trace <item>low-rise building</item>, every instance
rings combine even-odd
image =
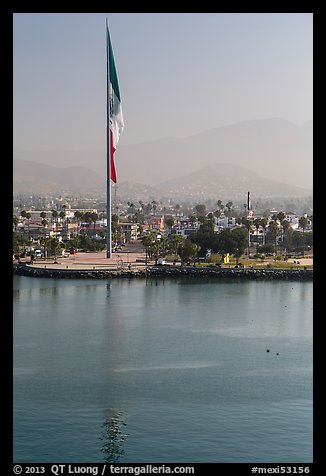
[[[137,223],[129,222],[120,222],[121,230],[125,237],[126,241],[134,241],[138,239],[139,237],[139,226]]]
[[[232,227],[236,226],[236,218],[223,216],[224,217],[221,217],[217,218],[217,223],[216,223],[218,228],[234,228]]]

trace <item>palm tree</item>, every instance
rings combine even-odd
[[[149,234],[145,234],[141,239],[143,246],[145,246],[146,253],[145,264],[147,267],[148,257],[148,253],[149,249],[153,243],[153,240],[151,235]]]
[[[79,234],[83,213],[79,211],[75,211],[77,212],[74,212],[74,218],[78,219],[77,220],[77,235]]]
[[[92,223],[93,221],[93,212],[90,212],[89,211],[85,212],[82,216],[82,219],[88,224]],[[95,230],[95,226],[94,224],[94,228]]]
[[[290,222],[288,220],[284,219],[283,219],[281,223],[282,227],[282,240],[284,243],[284,234],[287,238],[288,237],[289,231],[291,228]]]
[[[231,213],[231,209],[233,205],[232,201],[230,201],[225,204],[227,205],[225,205],[228,210],[227,214],[229,217]]]
[[[282,222],[285,218],[285,213],[281,211],[277,214],[277,218],[280,222],[281,224]]]
[[[257,235],[258,236],[258,231],[261,225],[261,220],[260,218],[256,218],[255,220],[254,218],[253,225],[256,227]],[[257,246],[258,244],[258,237],[257,238]]]
[[[25,218],[27,219],[28,225],[28,236],[30,240],[30,223],[31,213],[29,212],[25,212]]]
[[[131,209],[131,213],[134,213],[134,209],[135,207],[134,203],[133,203],[129,201],[127,203],[130,209]]]
[[[18,217],[15,215],[13,215],[13,223],[15,231],[17,230],[17,228],[19,221]]]
[[[43,227],[43,233],[45,236],[45,229],[48,224],[48,220],[44,219],[41,221],[41,223]]]
[[[308,220],[307,217],[303,216],[299,218],[299,224],[303,231],[304,232],[308,224]]]
[[[263,229],[263,245],[265,245],[265,237],[267,225],[267,219],[265,218],[261,218],[260,221],[260,225]]]
[[[176,204],[174,207],[174,209],[177,215],[179,213],[181,206],[180,208],[180,204]]]
[[[175,221],[173,217],[169,215],[168,215],[164,217],[164,223],[167,229],[171,232],[171,230],[174,225]]]
[[[62,221],[63,221],[66,215],[66,212],[64,211],[60,211],[59,213],[59,217],[61,220]]]
[[[268,226],[268,230],[270,233],[272,237],[274,244],[277,244],[277,238],[280,232],[279,226],[276,220],[271,220]]]
[[[58,211],[54,210],[52,210],[52,217],[54,221],[56,230],[57,232],[57,226],[58,216],[58,214],[59,216]]]
[[[174,254],[175,258],[176,259],[178,255],[178,249],[180,245],[184,242],[184,238],[181,236],[176,234],[172,234],[169,238],[169,245],[170,251]]]
[[[189,217],[189,220],[192,227],[197,220],[196,216],[193,214],[192,213]]]
[[[40,239],[40,243],[43,247],[44,253],[44,257],[47,257],[48,255],[48,250],[50,246],[50,238],[42,237]]]
[[[205,204],[197,204],[194,208],[195,212],[196,210],[196,215],[197,217],[202,216],[206,216],[207,212]]]
[[[92,212],[90,216],[91,216],[91,219],[93,223],[93,229],[95,233],[96,220],[97,221],[99,217],[97,213],[96,212]]]
[[[157,208],[157,203],[154,199],[152,202],[153,214],[154,218],[155,217],[155,213]]]

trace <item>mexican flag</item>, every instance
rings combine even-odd
[[[114,159],[114,155],[119,139],[120,135],[124,128],[124,124],[121,104],[120,93],[112,46],[109,33],[108,26],[107,29],[108,55],[108,89],[109,111],[109,123],[110,145],[110,178],[115,184],[117,181]]]

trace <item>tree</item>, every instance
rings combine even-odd
[[[177,258],[179,245],[180,246],[183,243],[184,239],[182,236],[175,234],[171,234],[169,237],[168,244],[169,242],[169,249],[172,254],[174,254],[174,257]]]
[[[49,244],[50,242],[50,238],[47,238],[43,236],[43,237],[40,238],[40,243],[42,247],[43,245],[44,257],[47,257],[48,253],[48,250],[50,246]]]
[[[119,221],[119,217],[117,214],[113,214],[111,217],[111,223],[112,237],[112,241],[116,243],[121,243],[122,239],[121,229],[121,225]]]
[[[284,242],[284,235],[288,236],[289,230],[291,230],[291,226],[289,221],[285,219],[283,219],[281,223],[283,233],[282,234],[282,238]]]
[[[199,231],[191,236],[191,241],[199,246],[200,256],[204,257],[206,254],[208,249],[210,249],[215,252],[219,251],[218,250],[218,246],[217,244],[219,235],[213,234],[215,233],[211,231],[213,230],[206,229],[202,230],[201,228]]]
[[[99,217],[97,213],[95,212],[91,212],[90,217],[93,224],[93,230],[95,231],[96,222],[97,222]]]
[[[304,232],[308,224],[308,220],[307,217],[303,216],[299,218],[299,224],[303,231]]]
[[[197,217],[204,216],[206,216],[207,212],[206,210],[206,206],[203,204],[197,204],[194,208],[194,209],[196,213]]]
[[[145,205],[145,210],[146,214],[147,214],[149,215],[153,207],[151,203],[147,203],[147,205]]]
[[[83,221],[86,222],[89,226],[93,221],[92,212],[86,211],[88,212],[85,212],[82,216]]]
[[[77,211],[75,212],[74,213],[74,217],[77,221],[77,226],[78,228],[77,232],[78,234],[81,224],[82,217],[83,215],[81,211]]]
[[[145,264],[147,267],[148,256],[150,248],[153,243],[153,239],[151,235],[149,234],[144,234],[141,239],[141,241],[143,245],[145,248],[146,253]]]
[[[116,214],[112,214],[111,218],[111,222],[112,232],[116,232],[121,230],[121,226],[119,222],[119,216]]]
[[[289,225],[287,229],[285,231],[285,237],[284,244],[287,251],[291,251],[293,248],[293,235],[294,233],[292,227]]]
[[[17,228],[19,221],[18,217],[15,215],[13,215],[13,223],[15,231],[17,230]]]
[[[239,259],[244,252],[247,246],[247,242],[248,238],[247,231],[243,228],[239,227],[231,231],[231,233],[234,245],[233,253],[236,258],[236,262],[238,263]]]
[[[270,236],[272,241],[276,244],[277,237],[279,236],[280,231],[279,226],[276,220],[271,220],[268,226],[269,237]]]
[[[57,230],[58,215],[58,211],[54,210],[52,210],[52,217],[54,221],[56,230]]]
[[[263,244],[265,244],[265,239],[267,224],[267,219],[265,218],[261,218],[260,221],[260,225],[263,229]]]
[[[203,218],[201,221],[200,229],[203,233],[207,232],[213,234],[214,234],[214,230],[215,226],[214,216],[210,217],[212,218],[203,217]]]
[[[172,227],[173,227],[175,222],[174,218],[170,215],[164,217],[164,224],[170,231]]]
[[[282,222],[285,218],[285,213],[282,211],[280,211],[277,215],[277,219],[278,219],[281,224]]]
[[[43,227],[43,234],[45,234],[45,229],[48,224],[48,220],[44,219],[41,221],[41,223]]]
[[[174,207],[174,209],[176,212],[177,214],[180,210],[180,204],[176,204]]]
[[[27,219],[28,225],[28,236],[30,239],[30,223],[31,213],[29,212],[25,212],[25,218]]]
[[[261,220],[260,218],[256,218],[255,220],[254,218],[253,224],[256,228],[258,234],[259,227],[261,226]]]
[[[66,212],[64,211],[60,211],[59,213],[59,217],[61,220],[62,221],[63,221],[65,216],[66,216]]]
[[[230,216],[231,214],[231,210],[233,205],[232,201],[228,201],[230,202],[227,202],[225,206],[227,209],[227,216]]]
[[[44,250],[44,255],[49,255],[47,254],[54,255],[55,259],[58,252],[61,248],[60,244],[56,238],[51,238],[41,237],[40,240],[41,244],[43,244]]]
[[[227,229],[223,230],[216,236],[216,240],[215,247],[214,251],[216,251],[223,255],[228,253],[233,254],[236,258],[237,262],[246,249],[248,242],[248,236],[247,231],[245,227],[238,227],[233,230]]]
[[[152,202],[153,214],[154,218],[155,217],[155,213],[157,208],[157,203],[154,199]]]
[[[189,220],[192,227],[196,221],[196,216],[194,214],[190,214],[192,215],[189,215]]]
[[[200,248],[197,244],[192,242],[189,238],[185,239],[182,244],[181,242],[178,248],[178,255],[180,256],[181,262],[181,266],[190,259],[193,258],[195,259]]]
[[[222,200],[218,200],[216,203],[216,204],[218,208],[220,213],[219,215],[221,214],[221,210],[222,206],[224,209],[224,206],[222,204]]]

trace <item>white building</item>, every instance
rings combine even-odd
[[[233,228],[236,224],[236,218],[228,217],[225,216],[217,218],[217,227],[220,228]]]
[[[287,220],[292,228],[293,229],[298,229],[299,225],[299,217],[294,212],[288,211],[289,212],[285,212],[285,220]]]

